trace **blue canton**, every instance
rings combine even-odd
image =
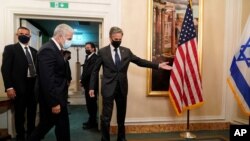
[[[186,42],[196,37],[196,33],[193,21],[193,17],[192,10],[190,6],[190,4],[188,4],[188,8],[187,8],[186,12],[182,26],[180,34],[179,41],[178,45],[181,45]]]

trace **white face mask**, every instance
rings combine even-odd
[[[72,42],[71,40],[65,40],[65,42],[63,48],[66,49],[67,49],[71,46]]]

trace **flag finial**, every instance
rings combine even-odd
[[[192,7],[192,0],[189,0],[190,7]]]

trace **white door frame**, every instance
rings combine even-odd
[[[99,45],[101,48],[105,44],[109,44],[109,40],[108,32],[111,26],[121,26],[121,0],[108,0],[110,1],[99,2],[97,1],[93,3],[84,1],[80,2],[72,3],[72,8],[74,4],[75,8],[66,10],[51,9],[47,7],[47,1],[42,2],[41,0],[36,2],[42,5],[38,8],[31,4],[28,8],[27,5],[23,6],[23,3],[19,2],[15,3],[15,6],[11,5],[12,6],[6,5],[3,10],[4,20],[2,24],[2,32],[5,33],[1,43],[6,44],[10,44],[15,42],[15,34],[16,29],[20,24],[20,18],[45,19],[61,19],[66,20],[89,21],[97,21],[102,23],[102,41]],[[7,114],[8,118],[8,131],[13,138],[14,134],[14,130],[13,117],[12,111],[9,110]],[[91,5],[91,7],[86,8],[78,7],[82,5]]]

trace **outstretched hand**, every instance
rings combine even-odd
[[[94,90],[89,90],[89,96],[91,97],[95,97]]]
[[[164,63],[160,63],[159,66],[160,69],[168,70],[172,70],[172,66],[167,65],[170,63],[168,62],[162,62]]]

